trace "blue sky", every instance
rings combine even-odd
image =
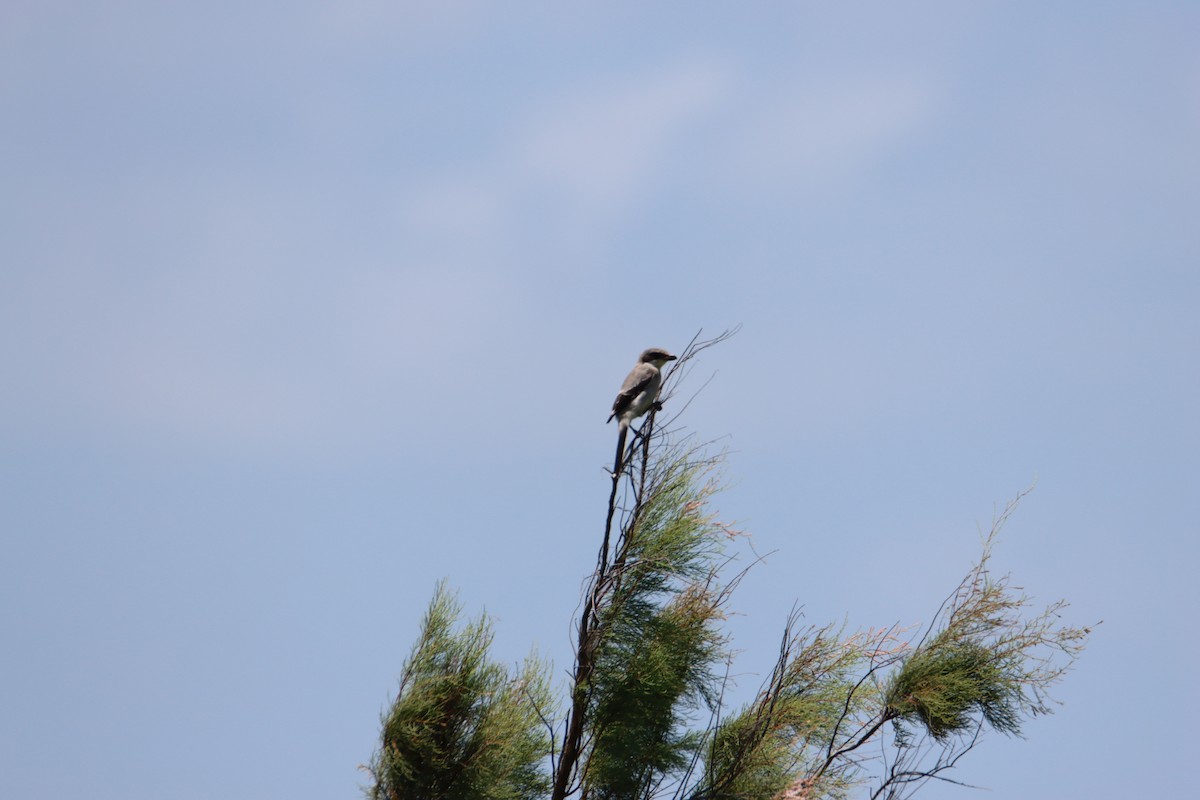
[[[799,600],[811,622],[869,626],[924,623],[970,565],[995,510],[1036,481],[1002,538],[994,563],[1041,603],[1068,597],[1070,624],[1105,623],[1058,695],[1064,708],[1027,726],[1025,740],[989,739],[955,776],[1007,799],[1185,795],[1200,704],[1194,678],[1200,409],[1200,12],[1193,3],[751,3],[721,10],[688,4],[274,3],[38,2],[8,2],[0,13],[0,523],[6,555],[0,561],[0,794],[6,797],[353,798],[434,582],[446,576],[469,611],[496,617],[496,657],[517,662],[534,645],[566,676],[571,618],[601,532],[614,430],[602,424],[618,384],[643,346],[682,348],[694,333],[744,325],[737,337],[705,355],[688,389],[715,373],[683,422],[730,451],[720,509],[771,556],[742,583],[730,622],[746,692],[767,672],[787,610]],[[932,787],[923,797],[961,796],[966,790]]]

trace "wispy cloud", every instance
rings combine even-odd
[[[579,204],[582,212],[608,214],[619,208],[628,208],[629,202],[648,187],[669,150],[697,119],[716,110],[735,87],[732,73],[720,62],[698,60],[669,65],[653,73],[621,76],[607,84],[573,93],[570,100],[521,125],[510,168],[512,179],[523,189],[533,191],[546,190],[558,195],[566,202]]]
[[[796,87],[780,87],[780,92],[758,97],[757,107],[746,109],[744,127],[731,158],[731,180],[752,187],[768,189],[805,183],[822,187],[833,181],[852,179],[871,169],[884,157],[936,122],[940,93],[934,81],[925,78],[878,74],[818,83],[811,80]]]
[[[426,407],[429,389],[421,376],[434,375],[446,414],[472,391],[472,374],[442,367],[469,358],[498,336],[524,336],[542,317],[548,299],[512,242],[566,235],[584,243],[602,238],[673,184],[669,167],[678,148],[696,148],[697,129],[716,129],[710,162],[730,165],[712,177],[773,183],[824,170],[852,170],[919,126],[931,103],[927,89],[914,82],[883,80],[844,89],[783,94],[755,89],[722,59],[688,57],[647,72],[617,70],[566,93],[550,93],[494,136],[476,158],[451,158],[444,166],[416,167],[398,187],[375,186],[362,195],[324,174],[211,173],[205,165],[181,163],[165,174],[142,172],[137,180],[80,194],[64,213],[76,234],[85,226],[90,238],[37,255],[55,269],[27,273],[24,299],[42,311],[8,318],[10,341],[39,341],[41,354],[22,361],[36,384],[82,413],[136,430],[242,443],[327,438],[356,439],[375,435],[378,418]],[[117,264],[130,244],[140,249],[141,270],[123,276]],[[89,334],[79,347],[65,340],[58,318]],[[37,418],[42,402],[31,389],[20,412]],[[376,125],[366,108],[340,125]],[[492,370],[486,359],[473,373]]]

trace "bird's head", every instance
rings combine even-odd
[[[676,360],[676,356],[661,348],[649,348],[642,353],[639,359],[639,363],[649,363],[660,369],[668,362]]]

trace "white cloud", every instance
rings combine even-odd
[[[408,235],[444,241],[451,240],[460,248],[501,237],[512,207],[517,200],[511,187],[507,187],[493,175],[480,171],[473,174],[443,174],[409,187],[397,201],[395,211],[398,223],[405,228]]]
[[[669,64],[650,74],[628,73],[582,90],[576,87],[566,100],[559,94],[513,121],[476,158],[451,160],[447,166],[416,167],[389,204],[405,251],[466,269],[519,270],[523,265],[504,261],[515,241],[567,242],[566,247],[585,247],[635,212],[671,163],[672,150],[687,139],[697,119],[720,110],[735,86],[732,74],[722,62],[692,59]]]
[[[728,95],[734,84],[726,67],[716,62],[693,61],[668,66],[653,74],[624,76],[621,80],[587,92],[527,123],[519,132],[512,165],[513,180],[534,191],[546,189],[559,194],[568,202],[581,204],[583,213],[611,213],[647,187],[671,146],[699,116],[712,112]]]
[[[733,180],[766,186],[805,182],[826,184],[858,175],[936,120],[939,92],[933,83],[918,78],[878,75],[847,82],[813,84],[764,98],[758,108],[747,109],[744,137],[733,160]]]
[[[930,101],[919,82],[883,81],[856,83],[854,90],[794,93],[783,100],[749,86],[723,61],[692,58],[647,73],[629,72],[545,103],[512,124],[478,160],[448,159],[446,168],[406,164],[400,189],[363,190],[318,172],[287,175],[234,168],[215,174],[182,164],[178,174],[147,174],[119,187],[104,185],[93,195],[75,191],[75,205],[60,212],[89,237],[37,255],[56,269],[33,268],[14,304],[27,303],[32,312],[10,317],[4,327],[10,341],[38,342],[37,356],[20,358],[35,388],[5,402],[10,418],[40,418],[44,398],[54,396],[64,412],[147,436],[165,435],[244,445],[369,440],[417,408],[448,416],[469,404],[479,384],[491,387],[505,409],[509,376],[493,359],[515,341],[528,341],[558,296],[545,280],[552,266],[523,263],[532,239],[546,252],[579,251],[639,210],[660,184],[675,180],[676,151],[694,158],[701,127],[712,162],[736,162],[739,143],[767,181],[835,163],[850,169],[918,127]],[[122,275],[120,264],[135,257],[137,270]]]
[[[814,83],[796,87],[785,80],[759,87],[720,59],[691,59],[666,65],[654,73],[623,76],[575,93],[566,101],[545,106],[514,123],[509,139],[499,141],[489,156],[469,168],[429,177],[423,184],[408,187],[400,205],[407,223],[425,234],[502,236],[523,218],[550,215],[555,223],[571,222],[570,234],[587,238],[632,214],[653,195],[661,182],[677,181],[675,153],[682,153],[704,186],[713,193],[731,189],[752,192],[797,185],[823,185],[852,178],[873,168],[879,160],[935,122],[940,111],[940,91],[935,82],[916,77],[871,75],[833,85]]]
[[[324,40],[332,39],[345,47],[379,46],[384,45],[411,48],[434,49],[444,47],[487,30],[487,24],[497,9],[479,0],[346,0],[338,3],[315,3],[311,9],[312,32]]]
[[[438,368],[461,358],[495,323],[496,309],[507,307],[503,278],[453,250],[443,258],[413,252],[405,240],[359,243],[358,209],[337,209],[338,200],[247,177],[214,176],[182,182],[176,176],[168,194],[158,182],[133,181],[122,187],[106,186],[103,203],[92,192],[54,193],[58,220],[70,234],[52,239],[40,229],[15,246],[20,270],[5,278],[0,352],[15,387],[0,399],[9,430],[54,431],[67,419],[129,439],[177,440],[238,448],[323,446],[334,440],[356,445],[369,438],[379,419],[402,414],[434,388],[452,399],[466,382],[459,373]],[[447,210],[433,206],[417,222],[428,225]],[[404,383],[416,375],[417,387]]]

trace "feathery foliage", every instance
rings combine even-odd
[[[699,738],[685,727],[688,717],[712,698],[716,680],[711,667],[724,657],[724,640],[717,626],[726,592],[714,584],[716,564],[725,534],[705,512],[704,500],[712,488],[702,477],[706,464],[681,457],[660,462],[646,485],[641,511],[625,530],[610,573],[608,600],[599,612],[599,636],[589,712],[594,733],[585,771],[585,785],[596,798],[645,798],[668,776],[684,768],[691,760]]]
[[[1060,601],[1032,618],[1024,613],[1031,601],[1011,588],[1007,576],[993,580],[988,567],[995,538],[1015,507],[1015,500],[996,520],[984,543],[983,556],[944,606],[926,637],[904,660],[885,688],[886,715],[895,723],[901,742],[909,741],[909,725],[918,724],[935,740],[943,743],[952,735],[971,735],[982,721],[994,730],[1011,735],[1019,734],[1024,717],[1050,712],[1045,690],[1059,681],[1081,651],[1090,630],[1059,625],[1059,612],[1066,604]]]
[[[775,665],[754,699],[729,713],[731,649],[723,627],[725,605],[746,571],[724,580],[725,546],[735,536],[709,511],[719,460],[655,427],[656,407],[649,412],[620,470],[614,470],[604,535],[578,620],[574,668],[564,711],[551,705],[546,666],[531,658],[514,673],[487,660],[491,631],[486,617],[456,629],[459,606],[440,584],[423,622],[421,637],[404,667],[399,694],[383,720],[382,742],[370,768],[376,784],[368,791],[373,800],[564,800],[575,795],[587,800],[807,800],[842,798],[877,774],[872,799],[900,800],[952,768],[977,744],[985,728],[1016,735],[1027,718],[1051,711],[1047,691],[1067,673],[1091,630],[1060,624],[1061,602],[1031,616],[1027,597],[988,570],[992,546],[1015,501],[997,518],[976,563],[915,643],[898,626],[849,633],[830,626],[801,628],[796,608],[787,619]],[[699,352],[730,334],[705,342],[693,342],[675,364],[677,371]]]
[[[776,667],[754,701],[718,727],[711,740],[704,781],[693,797],[720,800],[743,798],[773,798],[800,781],[811,794],[819,788],[821,795],[838,796],[848,783],[843,771],[834,770],[816,774],[841,721],[850,713],[858,713],[865,704],[863,698],[854,694],[854,673],[871,658],[870,640],[860,635],[843,638],[830,626],[795,631],[800,616],[794,612],[787,622]]]
[[[1019,733],[1019,718],[1013,683],[1005,673],[994,652],[979,644],[969,641],[946,643],[936,639],[929,646],[910,657],[896,674],[888,692],[888,709],[897,721],[919,720],[935,740],[944,741],[950,734],[967,732],[975,726],[971,711],[978,711],[992,728],[1007,733]]]
[[[461,609],[442,583],[438,588],[423,621],[421,636],[403,670],[399,694],[383,721],[382,745],[369,768],[376,782],[369,792],[372,800],[521,800],[544,797],[549,782],[540,765],[550,744],[539,717],[539,707],[549,705],[543,665],[531,656],[518,675],[510,676],[507,669],[486,660],[492,636],[488,620],[482,617],[457,631],[453,629]]]

